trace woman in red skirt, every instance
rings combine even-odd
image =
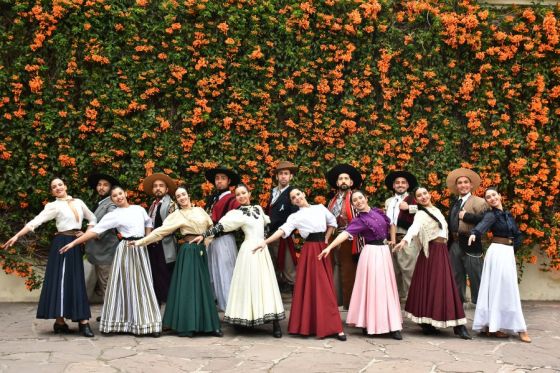
[[[472,339],[464,326],[467,322],[462,303],[455,284],[448,254],[447,241],[448,232],[446,220],[440,210],[431,204],[431,194],[424,187],[420,187],[415,190],[414,194],[419,206],[419,210],[416,214],[412,225],[400,243],[395,246],[394,250],[400,250],[406,247],[413,237],[417,237],[422,248],[415,267],[405,308],[405,315],[414,322],[420,324],[425,334],[435,334],[439,333],[438,329],[453,326],[455,334],[464,339]]]
[[[285,223],[272,235],[257,246],[255,250],[266,248],[268,244],[282,237],[287,238],[296,228],[305,240],[298,263],[288,328],[289,334],[314,335],[320,338],[333,336],[342,341],[346,340],[338,308],[333,282],[332,266],[330,261],[325,259],[317,260],[318,256],[327,245],[328,239],[337,225],[334,215],[322,205],[309,205],[302,190],[294,188],[290,193],[290,199],[293,204],[299,207],[299,211],[290,215]]]

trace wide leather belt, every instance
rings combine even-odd
[[[185,243],[188,243],[197,237],[199,236],[192,234],[188,234],[179,239],[177,242],[181,245]]]
[[[310,233],[305,240],[305,241],[310,242],[324,242],[325,240],[325,232],[313,232],[315,233]]]
[[[384,240],[372,240],[370,241],[365,241],[365,244],[368,245],[383,245],[385,244]]]
[[[443,243],[447,243],[447,239],[442,237],[438,237],[434,239],[430,242]]]
[[[492,243],[496,243],[501,244],[512,246],[513,244],[513,240],[512,238],[500,237],[493,237],[492,239]]]
[[[81,230],[76,229],[74,230],[69,230],[57,232],[56,235],[71,236],[76,236],[79,232],[80,234]]]

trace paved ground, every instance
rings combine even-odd
[[[223,326],[224,338],[208,337],[182,338],[167,334],[158,339],[126,335],[102,336],[97,333],[95,338],[90,339],[74,334],[61,337],[52,333],[52,322],[35,319],[36,304],[26,303],[0,303],[0,372],[133,372],[244,372],[259,371],[282,372],[376,372],[383,371],[422,372],[560,372],[560,302],[524,302],[523,306],[533,344],[522,343],[515,336],[508,339],[493,339],[475,336],[472,341],[464,341],[453,336],[452,328],[445,330],[440,336],[428,337],[421,334],[419,328],[406,320],[404,326],[403,341],[396,341],[386,337],[368,338],[362,336],[360,329],[346,327],[348,341],[342,342],[332,339],[321,340],[285,335],[280,339],[271,338],[271,325],[250,333],[239,334],[227,325]],[[473,310],[468,308],[469,326],[472,320]],[[97,304],[91,311],[98,316],[100,308]],[[97,323],[93,321],[94,331],[97,332]],[[281,324],[285,332],[287,320]],[[70,327],[76,329],[76,323]]]

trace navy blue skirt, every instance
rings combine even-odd
[[[37,315],[37,319],[54,319],[58,317],[62,317],[75,321],[86,320],[91,317],[90,307],[85,282],[83,260],[83,246],[81,245],[73,248],[63,254],[59,254],[59,249],[69,243],[75,240],[76,237],[72,236],[57,235],[52,242],[47,262],[45,275],[38,306]]]

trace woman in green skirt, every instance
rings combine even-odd
[[[205,232],[212,224],[212,220],[202,208],[192,206],[187,192],[185,188],[180,187],[176,191],[175,195],[180,208],[168,216],[164,221],[162,226],[154,230],[147,236],[140,240],[134,242],[134,246],[143,246],[158,241],[180,229],[180,233],[184,236],[185,243],[180,247],[172,276],[168,298],[163,319],[163,326],[176,331],[178,335],[191,337],[196,333],[205,333],[219,337],[223,335],[210,281],[205,244],[193,244],[187,243],[190,239]]]

